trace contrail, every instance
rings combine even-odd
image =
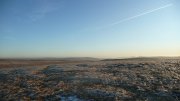
[[[174,4],[169,4],[165,5],[161,7],[154,9],[148,11],[137,15],[126,18],[111,24],[108,26],[113,26],[123,22],[131,20],[139,17],[145,15],[159,10],[162,9],[172,6]]]

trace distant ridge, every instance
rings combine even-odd
[[[172,57],[164,56],[158,56],[154,57],[136,57],[124,58],[120,58],[108,59],[104,59],[100,61],[112,61],[125,60],[151,60],[154,59],[152,60],[166,59],[173,59],[171,58],[176,59],[180,59],[180,56],[173,57],[171,56]]]
[[[55,61],[60,61],[58,60],[63,61],[96,61],[101,59],[90,57],[70,57],[58,58],[50,57],[46,57],[44,58],[0,58],[0,60],[34,60],[34,61],[38,60],[36,61],[41,60],[45,60],[52,61],[50,60]]]
[[[1,61],[6,60],[29,60],[36,61],[43,60],[47,61],[45,60],[50,61],[111,61],[126,60],[148,60],[152,59],[150,60],[155,59],[153,60],[162,59],[173,59],[171,58],[176,59],[180,59],[180,56],[173,56],[175,57],[171,56],[156,56],[154,57],[132,57],[116,58],[108,58],[104,59],[102,58],[86,57],[59,57],[61,58],[57,57],[51,57],[35,58],[0,58]]]

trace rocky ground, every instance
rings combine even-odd
[[[3,67],[6,65],[0,65],[0,101],[27,101],[31,100],[38,101],[180,101],[180,59],[176,58],[137,58],[135,59],[105,60],[69,62],[63,63],[57,61],[53,63],[49,62],[45,65],[29,65],[16,65],[12,67]]]

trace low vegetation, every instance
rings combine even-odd
[[[4,68],[1,65],[0,80],[0,100],[5,101],[16,100],[29,101],[27,100],[48,101],[180,101],[180,59],[173,58],[167,59],[162,58],[158,58],[145,59],[141,58],[139,59],[133,59],[111,60],[107,60],[99,61],[101,60],[91,61],[76,62],[68,63],[66,59],[66,63],[58,63],[57,60],[51,64],[46,64],[43,66],[38,65],[37,67],[31,66],[33,65],[28,66],[12,67]]]

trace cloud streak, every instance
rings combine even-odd
[[[113,26],[121,23],[124,22],[131,20],[132,20],[139,17],[147,14],[152,13],[165,8],[172,6],[174,4],[169,4],[162,6],[158,8],[150,10],[140,14],[126,18],[119,21],[113,23],[108,26]]]
[[[59,9],[59,6],[55,3],[50,2],[46,2],[44,3],[38,6],[41,6],[39,7],[34,11],[33,10],[29,17],[31,20],[32,21],[36,21],[44,17],[49,13],[50,13]]]

